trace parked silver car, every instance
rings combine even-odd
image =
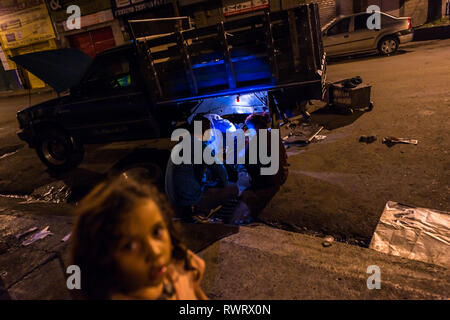
[[[367,22],[372,13],[360,13],[348,16],[339,17],[333,20],[322,28],[324,48],[328,56],[338,56],[359,53],[377,51],[381,54],[388,55],[395,53],[398,49],[399,45],[413,40],[412,18],[408,17],[396,17],[379,11],[381,20],[381,29],[368,29]]]

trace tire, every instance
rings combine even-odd
[[[75,169],[82,161],[84,157],[84,149],[82,145],[75,142],[73,138],[69,136],[61,130],[46,130],[38,134],[36,146],[36,151],[40,159],[51,171],[60,172],[66,172]]]
[[[399,47],[399,41],[396,37],[392,36],[388,36],[381,39],[378,44],[378,50],[381,55],[385,55],[388,56],[393,54],[396,53]]]

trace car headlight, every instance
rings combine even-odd
[[[22,127],[29,123],[30,121],[30,117],[28,113],[23,111],[18,113],[17,114],[17,118],[20,125]]]

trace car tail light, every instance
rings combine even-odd
[[[412,27],[412,19],[410,16],[408,19],[408,29],[411,29]]]

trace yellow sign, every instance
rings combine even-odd
[[[46,41],[55,38],[55,36],[51,21],[46,8],[45,3],[37,6],[16,12],[16,13],[0,16],[0,40],[4,50],[11,49],[28,45],[38,42]]]

